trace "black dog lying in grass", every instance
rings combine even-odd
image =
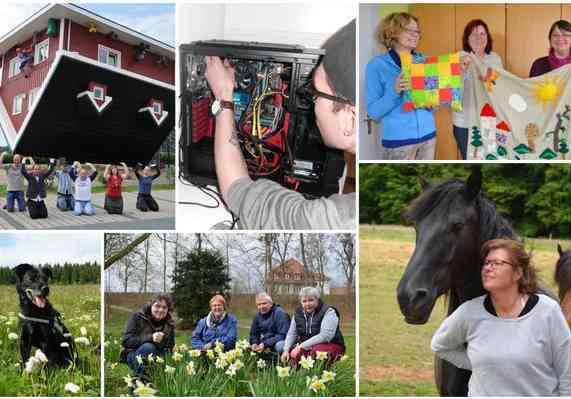
[[[48,281],[52,276],[51,270],[47,268],[39,269],[28,264],[20,264],[14,270],[17,277],[17,282],[16,286],[19,297],[21,311],[19,315],[20,321],[20,350],[23,364],[29,359],[33,346],[39,349],[46,355],[49,365],[66,366],[76,362],[77,357],[73,338],[61,320],[60,315],[52,306],[48,300],[49,290]]]

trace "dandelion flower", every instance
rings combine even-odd
[[[134,389],[133,393],[138,396],[143,397],[152,397],[157,391],[150,386],[150,382],[149,384],[145,384],[137,380],[136,382],[137,388]]]
[[[136,355],[136,360],[139,365],[142,365],[143,364],[143,360],[141,355]]]
[[[190,376],[195,375],[196,373],[194,362],[190,361],[187,365],[186,368],[187,374]]]
[[[79,386],[75,384],[70,382],[65,385],[64,390],[65,391],[72,393],[77,393],[80,391],[80,387]]]
[[[283,378],[288,377],[290,374],[290,367],[284,367],[276,366],[277,374],[278,372],[278,377]]]
[[[324,381],[320,379],[315,379],[314,382],[313,380],[309,386],[309,389],[316,393],[320,391],[325,390],[326,387]]]
[[[215,358],[215,354],[214,350],[210,349],[209,348],[206,352],[206,354],[209,359],[213,359]]]
[[[166,365],[165,368],[165,373],[169,374],[173,374],[176,370],[176,368],[168,365]]]
[[[87,330],[83,325],[80,329],[80,332],[82,336],[87,336]]]
[[[311,356],[305,357],[306,356],[301,356],[300,364],[303,369],[309,369],[313,368],[315,362],[313,358]]]
[[[319,360],[327,360],[328,356],[328,352],[321,351],[317,351],[316,354],[316,359]]]
[[[65,348],[69,347],[69,343],[67,342],[61,342],[60,345],[60,347]]]
[[[191,357],[196,358],[194,357],[199,357],[201,353],[201,351],[199,350],[189,350],[188,352],[190,356]]]
[[[324,370],[322,374],[321,379],[325,382],[333,381],[335,379],[336,373],[330,371]]]
[[[39,349],[37,349],[34,356],[36,359],[42,363],[47,363],[48,361],[48,359],[44,353]]]
[[[8,339],[13,341],[18,339],[19,338],[18,334],[14,333],[15,332],[10,332],[8,335]]]
[[[265,360],[261,359],[260,358],[257,362],[257,367],[261,369],[266,367],[266,363]]]
[[[182,361],[183,355],[178,352],[173,352],[172,358],[174,362],[179,362],[181,359]]]
[[[89,338],[85,337],[77,337],[79,338],[75,338],[75,342],[81,344],[86,345],[86,346],[90,344]]]

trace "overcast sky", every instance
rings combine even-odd
[[[163,2],[162,4],[148,3],[87,3],[78,5],[97,14],[107,18],[173,46],[175,45],[175,4]],[[0,8],[0,37],[7,33],[47,4],[48,3],[14,2],[2,2]],[[0,134],[0,146],[5,146],[6,142],[2,134]]]
[[[0,267],[14,267],[21,263],[39,264],[48,263],[60,263],[69,262],[80,263],[96,261],[101,263],[101,234],[94,232],[84,232],[64,233],[52,232],[38,232],[4,233],[0,234]]]

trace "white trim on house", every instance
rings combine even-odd
[[[19,65],[19,57],[17,56],[13,58],[9,61],[8,79],[9,79],[16,76],[21,73]]]
[[[2,99],[0,97],[0,124],[4,133],[4,135],[11,149],[15,148],[14,147],[14,143],[16,139],[16,135],[17,133],[12,122],[9,114]]]
[[[2,55],[2,60],[0,66],[0,87],[2,86],[3,80],[3,73],[5,58],[5,54]]]
[[[28,93],[28,111],[32,108],[35,101],[38,97],[38,94],[40,89],[38,86],[37,88],[31,89]]]
[[[63,18],[60,18],[59,37],[59,39],[58,50],[63,50],[64,35],[65,29],[65,18],[61,17]]]
[[[110,47],[104,45],[98,44],[98,61],[117,68],[121,69],[121,58],[122,54],[121,51],[116,50]],[[109,62],[110,58],[113,54],[116,60],[115,65]],[[104,56],[102,57],[102,52],[105,52]],[[106,58],[103,61],[102,58]]]
[[[18,115],[22,113],[23,112],[24,104],[24,100],[26,96],[26,93],[19,93],[12,98],[12,115]],[[19,107],[17,107],[17,104],[19,104]]]
[[[47,38],[41,42],[37,43],[34,47],[34,65],[37,65],[48,60],[49,58],[49,43],[50,39],[49,37]],[[44,46],[46,47],[46,51],[45,58],[44,58],[40,60],[41,50]]]
[[[70,19],[68,19],[68,32],[67,45],[66,49],[67,51],[71,51],[70,45],[71,43],[71,32],[72,20]]]
[[[64,51],[58,51],[54,60],[52,63],[39,91],[38,97],[40,99],[52,78],[58,65],[63,57],[67,57],[82,62],[104,68],[117,73],[146,82],[175,92],[175,86],[129,71],[111,66],[78,54],[79,53]],[[12,148],[16,147],[32,116],[39,101],[35,101],[31,109],[27,113],[23,123],[20,128],[18,134],[14,133],[15,139]]]

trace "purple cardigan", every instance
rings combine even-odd
[[[549,63],[548,55],[537,59],[533,62],[529,75],[530,78],[545,74],[546,73],[550,72],[552,70],[551,66]]]

